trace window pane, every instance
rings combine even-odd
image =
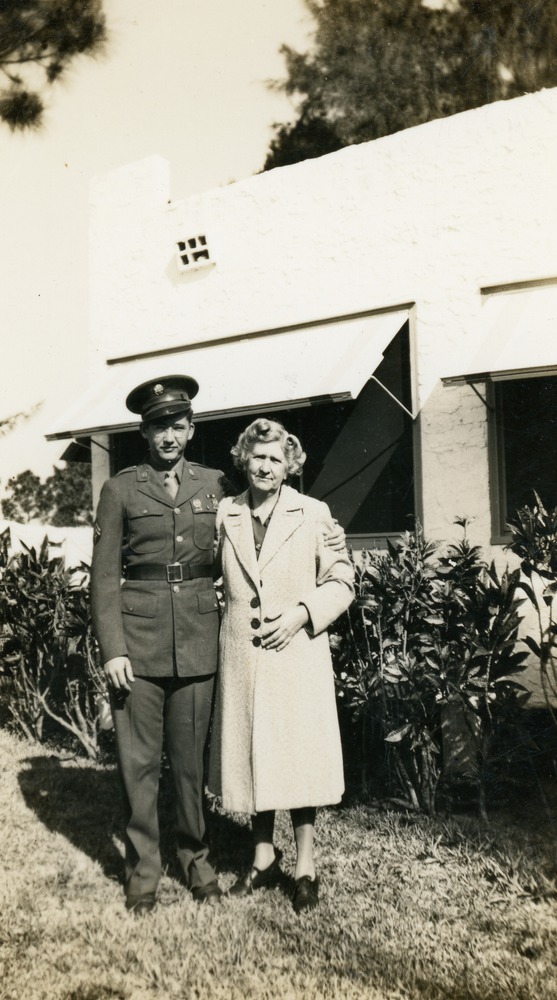
[[[552,507],[557,506],[557,379],[553,377],[520,379],[496,383],[496,393],[498,424],[498,437],[502,451],[502,491],[506,509],[502,512],[505,520],[512,519],[517,508],[533,501],[533,490],[537,491],[545,505]]]
[[[395,532],[410,528],[414,508],[412,422],[397,403],[374,381],[370,379],[355,402],[313,407],[305,420],[305,445],[309,454],[304,473],[304,491],[325,501],[348,533],[358,534]],[[385,353],[384,359],[376,373],[378,379],[409,409],[411,404],[408,324],[406,323]]]

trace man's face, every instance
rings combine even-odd
[[[176,414],[171,416],[152,420],[142,425],[141,430],[142,435],[148,442],[151,459],[157,464],[161,464],[165,467],[176,464],[184,454],[187,443],[194,434],[194,426],[185,414]]]

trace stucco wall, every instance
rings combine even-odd
[[[91,367],[98,370],[106,359],[230,335],[415,302],[415,368],[418,399],[424,521],[427,533],[434,537],[452,537],[455,515],[473,516],[472,539],[488,547],[490,536],[485,407],[470,387],[444,387],[440,382],[464,348],[480,346],[481,287],[557,276],[557,90],[548,91],[455,116],[172,203],[168,201],[168,164],[156,156],[96,179],[91,190]],[[215,266],[188,274],[179,274],[175,261],[176,240],[205,233]]]

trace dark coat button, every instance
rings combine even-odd
[[[252,643],[255,647],[259,647],[261,644],[261,638],[258,636],[254,636],[252,640]]]
[[[253,597],[250,602],[251,609],[252,608],[256,609],[255,608],[259,607],[260,602],[258,597]]]
[[[251,627],[255,629],[259,628],[261,623],[259,619],[254,617],[251,621]]]

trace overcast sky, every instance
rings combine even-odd
[[[110,33],[105,55],[94,60],[82,56],[70,69],[66,78],[52,89],[44,125],[39,133],[14,134],[0,124],[0,293],[0,326],[2,337],[0,420],[43,402],[38,416],[0,439],[0,493],[10,475],[29,467],[41,475],[49,474],[61,446],[43,443],[40,430],[84,388],[87,327],[87,211],[89,179],[94,175],[153,154],[163,155],[171,163],[171,196],[176,199],[250,176],[261,168],[272,132],[271,125],[293,116],[287,98],[266,88],[266,80],[284,76],[284,64],[278,50],[283,42],[305,49],[310,25],[302,0],[158,0],[103,0]]]

